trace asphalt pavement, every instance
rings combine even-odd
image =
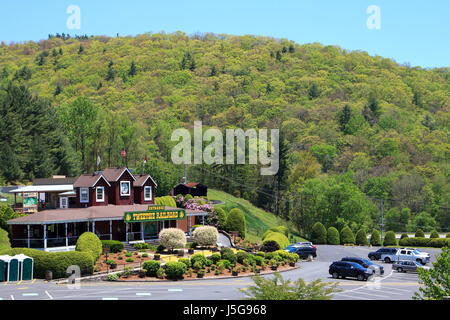
[[[244,299],[245,295],[238,289],[244,289],[254,284],[250,277],[224,279],[203,279],[188,281],[147,282],[108,282],[104,281],[88,282],[83,282],[73,285],[60,285],[39,280],[10,283],[0,283],[0,300],[149,300],[229,300]],[[317,245],[318,257],[312,262],[299,262],[300,268],[294,270],[281,273],[284,278],[294,280],[302,278],[306,281],[311,281],[319,278],[328,282],[338,282],[338,286],[342,291],[334,295],[334,299],[345,300],[400,300],[411,299],[414,293],[419,287],[417,274],[411,273],[400,273],[392,270],[392,266],[380,261],[376,263],[383,265],[385,270],[384,276],[374,278],[368,281],[360,281],[348,279],[333,279],[328,273],[329,264],[346,256],[367,257],[367,253],[378,248]],[[426,249],[432,256],[432,261],[436,261],[435,255],[440,253],[440,249]],[[272,277],[272,275],[266,275],[263,277]]]

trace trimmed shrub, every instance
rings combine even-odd
[[[432,238],[429,244],[432,247],[441,248],[445,246],[450,247],[450,239],[446,238]]]
[[[273,240],[264,240],[262,244],[260,249],[265,252],[271,252],[276,251],[280,249],[280,246],[277,241]]]
[[[198,243],[199,245],[203,246],[207,246],[216,245],[219,236],[218,231],[215,227],[211,226],[201,226],[197,228],[196,228],[193,233],[194,241]]]
[[[67,277],[66,271],[69,266],[76,265],[80,267],[81,275],[85,275],[92,274],[94,269],[94,261],[91,253],[89,252],[72,251],[66,252],[47,252],[39,250],[26,248],[13,248],[0,251],[0,255],[9,255],[11,256],[19,254],[23,254],[33,258],[34,260],[34,271],[33,276],[36,278],[43,279],[47,270],[52,271],[53,277],[55,279]]]
[[[147,277],[148,276],[155,277],[157,272],[161,265],[159,261],[151,260],[149,261],[145,261],[142,266],[142,269],[146,270]]]
[[[172,250],[176,248],[184,248],[186,244],[186,236],[184,231],[180,229],[176,228],[166,228],[162,230],[161,230],[159,234],[159,240],[161,245],[165,248]]]
[[[101,255],[102,253],[102,243],[98,237],[98,236],[91,232],[84,232],[78,239],[77,241],[75,250],[78,251],[85,252],[89,252],[91,253],[95,263]]]
[[[226,212],[221,208],[217,207],[218,208],[214,208],[214,211],[217,215],[218,219],[217,223],[217,227],[220,229],[224,229],[226,228],[227,216]]]
[[[435,230],[433,230],[430,235],[430,238],[440,238],[440,237],[437,231]]]
[[[380,232],[376,229],[374,229],[371,235],[370,242],[371,245],[376,246],[380,246],[381,244],[381,237]]]
[[[279,248],[275,250],[277,250],[286,248],[289,244],[289,241],[287,237],[282,234],[278,232],[275,232],[271,233],[266,237],[262,243],[261,248],[261,250],[266,252],[268,252],[262,249],[263,247],[267,248],[267,247],[266,243],[269,241],[274,241],[278,244]],[[272,245],[269,246],[272,247]]]
[[[182,278],[185,273],[187,269],[186,264],[185,264],[181,262],[171,261],[173,262],[167,262],[165,265],[165,273],[169,279],[178,279]]]
[[[331,245],[338,245],[340,244],[340,240],[339,231],[334,227],[329,227],[327,233],[327,243]]]
[[[193,254],[190,259],[191,263],[191,265],[193,265],[197,262],[199,262],[203,267],[206,263],[206,259],[207,260],[205,256],[204,255],[200,253],[195,253],[197,254]]]
[[[214,253],[208,258],[212,260],[215,265],[221,258],[221,257],[220,253]]]
[[[104,248],[109,248],[111,253],[117,253],[124,249],[124,244],[119,241],[113,240],[101,240],[102,246]]]
[[[109,274],[107,277],[107,281],[117,281],[119,277],[118,274],[112,273],[114,274]]]
[[[221,257],[223,260],[227,260],[234,265],[235,263],[236,265],[237,258],[235,254],[230,248],[224,247],[223,247],[220,252],[221,253]]]
[[[162,197],[155,197],[154,203],[157,205],[162,205],[170,207],[177,207],[175,199],[171,196],[164,196]]]
[[[223,268],[230,269],[232,264],[229,260],[225,259],[222,259],[218,261],[217,265],[218,269],[222,269],[221,266],[222,264]]]
[[[246,234],[246,222],[244,213],[239,209],[237,208],[233,208],[229,213],[227,219],[227,230],[232,231],[237,231],[239,232],[239,236],[244,239]]]
[[[180,262],[181,262],[187,265],[185,266],[189,269],[191,266],[191,262],[189,258],[181,258],[177,261]]]
[[[264,260],[264,257],[262,257],[258,255],[253,255],[253,259],[258,266],[261,266]]]
[[[341,230],[340,236],[340,240],[341,244],[355,244],[355,238],[351,229],[347,226]]]
[[[400,238],[400,240],[406,238],[408,238],[408,235],[405,233],[403,233]]]
[[[249,254],[247,252],[243,251],[239,251],[236,253],[237,261],[238,262],[242,264],[245,259],[249,259]]]
[[[317,222],[313,225],[312,230],[311,237],[311,241],[316,244],[326,244],[327,242],[327,231],[324,225],[320,222]]]
[[[166,275],[166,273],[164,269],[163,268],[159,268],[157,272],[156,273],[156,277],[160,279],[164,279]]]
[[[445,246],[450,246],[450,239],[448,238],[433,238],[417,237],[413,237],[409,238],[405,238],[400,240],[399,243],[400,246],[411,247],[432,247],[441,248]]]
[[[273,230],[269,229],[265,231],[262,236],[262,240],[263,240],[270,234],[274,232]],[[276,232],[278,232],[277,230]]]
[[[359,245],[368,245],[368,241],[366,233],[363,229],[360,229],[356,234],[356,244]]]
[[[387,233],[386,231],[385,237],[383,243],[384,246],[395,246],[397,245],[397,241],[395,235],[396,234],[392,231],[388,231]]]
[[[418,238],[424,238],[425,236],[425,235],[422,229],[418,229],[415,234],[415,237]]]

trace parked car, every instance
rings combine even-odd
[[[286,251],[291,252],[292,252],[294,248],[303,247],[308,246],[306,247],[311,247],[315,249],[318,249],[310,242],[299,242],[290,245],[283,249]]]
[[[422,264],[416,261],[405,260],[403,261],[399,261],[394,263],[393,265],[393,269],[398,271],[399,272],[406,272],[410,271],[413,272],[417,272],[417,269],[422,268],[423,268],[429,271],[430,267],[422,265]]]
[[[396,253],[398,249],[394,248],[381,248],[376,251],[369,252],[368,257],[371,260],[381,260],[381,255],[384,254],[394,254]]]
[[[349,277],[356,278],[361,281],[367,281],[368,278],[373,275],[372,270],[369,270],[358,264],[358,263],[346,261],[338,261],[332,263],[329,267],[329,273],[336,279],[340,277],[344,278]]]
[[[406,249],[402,248],[404,249],[400,249],[394,254],[383,254],[381,255],[381,259],[386,263],[401,261],[403,260],[416,261],[424,265],[430,261],[430,256],[428,253],[420,252],[414,249]]]
[[[358,263],[358,264],[367,269],[368,269],[372,270],[373,274],[377,273],[377,269],[379,272],[379,274],[383,275],[384,273],[384,267],[380,265],[378,265],[366,259],[361,258],[357,257],[345,257],[340,260],[342,261],[346,261]]]
[[[290,253],[295,253],[299,255],[300,259],[306,259],[310,257],[310,256],[315,258],[316,256],[317,258],[317,251],[315,248],[307,246],[303,246],[301,247],[294,247]]]
[[[419,249],[411,248],[401,248],[398,250],[415,250],[420,253],[421,253],[431,258],[431,255],[430,254]]]

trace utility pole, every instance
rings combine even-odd
[[[188,183],[187,182],[187,168],[185,162],[184,165],[184,175],[183,180],[184,178],[184,184]]]
[[[384,226],[383,221],[383,198],[381,198],[380,201],[381,220],[380,226],[381,236],[381,245],[383,248],[383,224]]]

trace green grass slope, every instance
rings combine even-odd
[[[8,236],[8,234],[6,230],[0,229],[0,250],[7,249],[11,248],[10,243]]]
[[[301,238],[294,229],[289,226],[286,221],[269,212],[263,210],[253,205],[248,201],[244,199],[235,197],[225,192],[213,189],[208,189],[208,199],[213,200],[219,200],[225,203],[216,206],[223,208],[227,212],[234,208],[239,208],[245,214],[247,235],[246,239],[252,242],[261,242],[261,237],[266,230],[272,227],[283,225],[289,228],[289,233],[294,237],[295,241],[305,241],[305,239]]]

